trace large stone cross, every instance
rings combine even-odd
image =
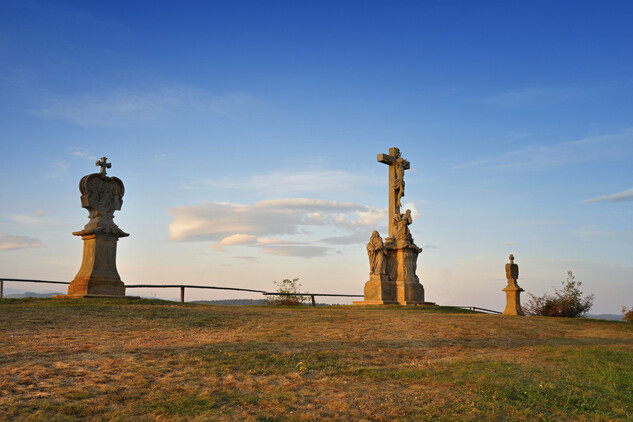
[[[100,166],[101,167],[100,172],[101,175],[105,176],[106,174],[106,168],[111,168],[111,163],[107,163],[107,157],[102,157],[100,160],[96,161],[96,166]]]
[[[402,158],[399,148],[394,147],[389,149],[389,154],[377,154],[377,161],[389,165],[388,185],[389,199],[388,217],[389,237],[395,236],[395,226],[393,222],[396,215],[400,215],[401,199],[404,195],[404,171],[410,169],[410,163]]]

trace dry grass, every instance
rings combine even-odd
[[[633,416],[633,324],[602,321],[507,317],[469,313],[453,309],[334,307],[300,308],[256,307],[227,307],[147,301],[33,300],[1,300],[0,306],[0,420],[272,420],[631,420]]]

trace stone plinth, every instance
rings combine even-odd
[[[418,256],[422,249],[417,247],[411,240],[398,240],[386,239],[383,249],[385,263],[384,268],[385,274],[370,274],[370,280],[365,283],[364,292],[364,301],[354,301],[353,305],[435,305],[431,302],[425,302],[424,289],[416,275],[417,261]]]
[[[365,283],[364,292],[364,302],[354,302],[354,304],[374,305],[391,304],[395,304],[399,303],[395,299],[397,295],[396,292],[396,283],[391,281],[384,275],[370,275],[370,280]]]
[[[516,284],[516,280],[512,280],[514,283],[509,282],[507,286],[501,290],[506,292],[506,307],[503,312],[504,315],[514,315],[525,316],[525,315],[521,307],[520,298],[520,293],[525,290],[521,288]]]
[[[121,230],[113,221],[113,212],[121,209],[124,192],[124,186],[120,179],[106,176],[106,168],[111,167],[104,156],[97,164],[102,167],[101,172],[85,176],[81,179],[79,187],[81,194],[82,207],[86,208],[89,212],[89,221],[81,231],[72,233],[76,236],[81,236],[84,243],[83,250],[82,264],[76,276],[69,285],[68,294],[57,298],[102,297],[125,297],[125,287],[119,276],[116,265],[116,254],[118,238],[130,236]]]
[[[118,237],[111,234],[99,233],[82,236],[84,242],[83,251],[83,260],[79,271],[69,287],[68,292],[69,296],[103,295],[110,296],[125,296],[125,288],[124,284],[121,280],[116,267],[116,252]]]

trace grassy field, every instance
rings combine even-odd
[[[144,300],[132,301],[99,300],[3,299],[0,303],[0,420],[244,420],[248,421],[313,420],[516,420],[581,421],[633,420],[633,324],[606,321],[484,315],[451,308],[349,307],[286,308],[274,307],[227,307]]]

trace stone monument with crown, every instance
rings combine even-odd
[[[89,221],[81,231],[73,232],[74,236],[81,236],[83,240],[83,256],[81,266],[76,276],[69,285],[67,296],[57,296],[61,298],[98,297],[125,297],[125,287],[119,276],[116,265],[116,253],[118,238],[130,236],[120,229],[113,221],[115,211],[121,209],[124,192],[124,186],[121,180],[116,177],[110,177],[106,175],[106,168],[112,167],[105,156],[95,163],[101,167],[100,172],[84,176],[79,183],[79,189],[81,193],[81,205],[89,211]]]
[[[404,195],[405,184],[404,179],[405,170],[410,169],[410,163],[402,157],[399,149],[394,147],[389,149],[389,154],[378,154],[377,161],[389,165],[388,187],[389,197],[388,220],[389,236],[383,241],[378,232],[374,231],[367,246],[370,265],[370,279],[365,283],[364,292],[364,301],[354,302],[355,305],[372,305],[389,304],[412,305],[434,305],[424,301],[424,289],[416,274],[418,254],[423,251],[415,244],[408,226],[412,223],[411,211],[407,210],[401,214],[401,200]]]
[[[501,290],[506,292],[506,307],[502,314],[507,315],[516,315],[523,316],[525,315],[521,307],[520,300],[520,293],[524,290],[518,286],[517,282],[519,275],[518,265],[514,263],[514,258],[513,253],[509,255],[510,262],[505,265],[506,276],[507,280],[507,286]]]

